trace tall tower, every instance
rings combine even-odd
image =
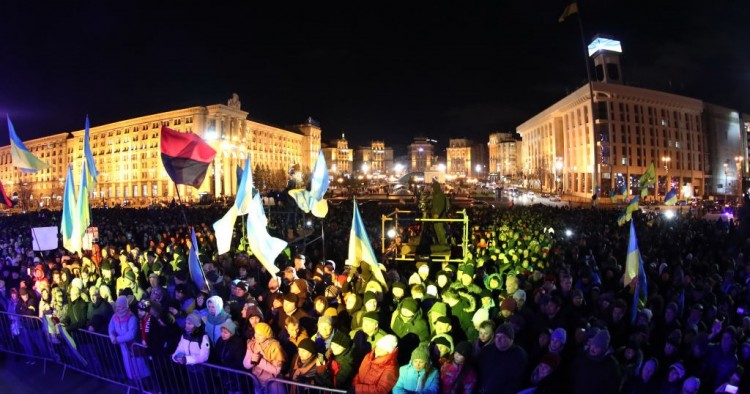
[[[595,69],[594,79],[599,82],[620,84],[623,83],[620,60],[620,55],[622,52],[620,41],[607,37],[598,34],[588,46],[588,55],[593,58]]]

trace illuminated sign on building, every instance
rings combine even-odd
[[[608,38],[596,37],[588,46],[588,52],[589,56],[592,56],[598,52],[603,50],[613,52],[622,53],[622,50],[620,41]]]

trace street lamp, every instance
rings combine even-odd
[[[671,180],[669,177],[669,164],[671,160],[671,157],[667,156],[663,156],[665,157],[661,157],[661,159],[664,165],[665,171],[666,180],[665,193],[669,192],[671,188]]]
[[[560,186],[562,182],[561,177],[563,165],[563,159],[562,157],[558,157],[555,164],[557,181],[558,183],[556,187],[556,192],[562,194],[560,189],[562,188]]]
[[[736,165],[737,173],[736,172],[737,176],[736,175],[738,186],[738,196],[742,196],[742,180],[744,179],[744,175],[742,169],[742,163],[744,159],[742,155],[738,155],[734,157]]]
[[[727,187],[728,167],[728,163],[725,162],[723,165],[724,166],[725,182],[723,186],[725,198],[724,199],[724,203],[728,202],[727,201]]]

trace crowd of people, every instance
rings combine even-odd
[[[325,225],[325,243],[295,243],[277,258],[278,275],[270,275],[250,253],[237,251],[217,256],[211,225],[223,212],[214,208],[188,209],[185,216],[196,232],[200,259],[208,286],[198,289],[187,270],[190,230],[175,209],[154,210],[122,209],[94,210],[92,217],[99,231],[99,242],[82,256],[61,249],[43,253],[33,253],[29,228],[59,222],[56,214],[30,214],[4,218],[0,231],[0,309],[11,314],[44,317],[65,326],[68,331],[85,330],[107,335],[115,347],[142,342],[151,358],[167,354],[173,364],[196,365],[207,363],[253,374],[263,386],[275,378],[361,393],[720,393],[749,392],[745,370],[750,364],[750,234],[742,223],[713,222],[679,216],[671,219],[633,215],[646,275],[647,300],[634,298],[635,284],[622,286],[629,232],[616,224],[618,211],[545,207],[477,208],[470,211],[469,254],[460,265],[396,242],[383,258],[378,276],[370,265],[356,261],[345,264],[352,209],[351,202],[331,207],[325,221],[315,220],[314,226]],[[380,252],[380,216],[387,208],[372,204],[360,209],[375,251]],[[399,228],[398,241],[435,235],[428,227],[414,221]],[[11,335],[30,355],[38,344],[24,335],[24,326],[18,322],[0,335]],[[447,242],[460,243],[463,229],[456,223],[447,226]],[[395,258],[403,255],[414,256],[413,262]]]

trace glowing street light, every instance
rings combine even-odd
[[[736,179],[737,177],[738,191],[738,195],[742,195],[742,180],[744,179],[744,175],[742,171],[742,163],[744,159],[742,155],[737,155],[734,159],[736,164],[737,174]]]

